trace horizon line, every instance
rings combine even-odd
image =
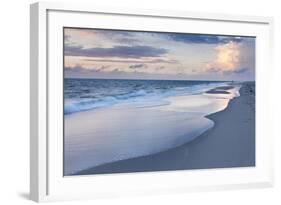
[[[225,82],[255,82],[255,80],[213,80],[197,79],[166,79],[151,79],[135,78],[93,78],[81,77],[83,78],[75,77],[64,77],[64,79],[73,79],[96,80],[157,80],[162,81],[160,80],[173,81],[208,81]]]

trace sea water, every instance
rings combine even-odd
[[[64,114],[68,114],[112,106],[122,104],[134,103],[151,104],[152,102],[156,103],[168,97],[175,96],[196,94],[205,92],[205,91],[215,87],[226,85],[229,82],[211,81],[191,81],[169,80],[130,80],[108,79],[64,79],[64,97],[65,101],[64,106]]]

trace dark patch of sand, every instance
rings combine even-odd
[[[212,94],[229,94],[229,92],[227,91],[220,90],[216,90],[212,89],[214,90],[210,90],[205,93]]]
[[[219,86],[221,87],[217,87],[206,92],[206,93],[211,94],[229,94],[229,92],[227,90],[233,89],[235,87],[231,86]]]

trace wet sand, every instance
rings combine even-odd
[[[206,116],[209,119],[215,122],[215,126],[196,138],[192,141],[177,147],[155,154],[118,161],[97,166],[76,173],[75,175],[103,174],[108,173],[119,173],[153,171],[183,170],[190,169],[203,169],[218,168],[241,167],[248,167],[255,166],[255,84],[250,82],[248,83],[243,83],[240,91],[240,96],[231,100],[228,106],[225,110]],[[225,94],[229,88],[221,88],[207,92],[210,94]]]

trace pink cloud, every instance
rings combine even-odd
[[[207,72],[222,72],[220,73],[227,72],[233,72],[237,69],[240,69],[240,60],[241,56],[240,47],[238,43],[230,42],[226,44],[217,45],[219,46],[215,47],[216,53],[216,57],[214,61],[206,63],[205,66],[204,71]]]

